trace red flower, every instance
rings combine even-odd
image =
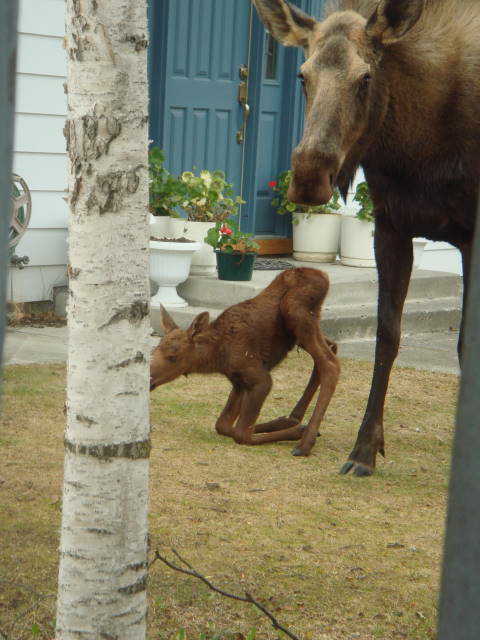
[[[233,234],[232,229],[231,229],[226,225],[225,224],[220,228],[220,232],[222,235],[226,235],[229,236]]]
[[[268,184],[268,186],[272,189],[276,187],[277,185],[277,181],[270,181]]]

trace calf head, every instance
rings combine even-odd
[[[204,312],[198,315],[187,330],[180,329],[165,309],[161,306],[161,320],[165,335],[159,344],[152,352],[150,368],[150,392],[157,387],[175,379],[181,375],[192,373],[198,364],[198,355],[196,351],[195,337],[209,325],[209,312]]]
[[[381,61],[386,49],[401,39],[415,26],[422,14],[426,0],[381,0],[368,20],[357,12],[349,10],[332,13],[322,22],[318,22],[285,0],[253,0],[263,22],[272,35],[284,45],[303,47],[306,59],[300,70],[299,76],[306,99],[306,115],[303,139],[293,153],[292,160],[293,176],[288,194],[289,200],[301,204],[310,205],[325,204],[332,197],[334,186],[338,185],[345,196],[352,178],[365,150],[371,142],[384,119],[388,102],[388,79],[382,69]]]

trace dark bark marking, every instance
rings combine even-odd
[[[100,330],[124,320],[128,320],[132,325],[139,325],[143,319],[149,315],[149,306],[147,302],[136,301],[131,306],[116,311],[107,323],[101,326]]]
[[[73,552],[64,551],[60,551],[61,556],[66,557],[68,557],[77,560],[87,560],[87,557]]]
[[[133,44],[136,52],[140,52],[142,49],[146,49],[148,46],[148,41],[145,34],[141,35],[132,34],[130,35],[125,35],[123,40],[126,42],[129,42]]]
[[[69,279],[74,280],[78,278],[81,272],[82,271],[78,268],[74,268],[69,264],[67,267],[67,273],[69,277]]]
[[[134,583],[125,587],[118,588],[119,593],[131,595],[132,594],[138,593],[146,590],[147,582],[147,574],[141,578],[141,579]]]
[[[127,359],[123,361],[118,364],[109,366],[107,370],[118,370],[126,367],[132,364],[140,364],[146,362],[145,358],[142,352],[139,351],[133,358]]]
[[[147,569],[148,567],[148,563],[146,562],[141,562],[139,563],[133,563],[129,565],[128,564],[125,568],[126,572],[128,570],[139,571],[143,569]]]
[[[95,424],[98,424],[98,422],[91,418],[79,414],[76,415],[76,420],[81,423],[86,425],[86,426],[90,427]]]
[[[125,458],[133,460],[149,458],[151,449],[151,443],[150,439],[126,443],[112,444],[108,444],[84,445],[72,442],[65,439],[64,443],[67,450],[72,453],[78,455],[88,455],[99,459],[105,461],[117,458]]]
[[[86,486],[84,484],[79,482],[65,480],[65,484],[72,487],[76,489],[82,489]]]
[[[85,531],[89,533],[93,533],[99,535],[109,536],[113,535],[113,532],[106,529],[100,528],[90,527],[92,528],[86,528]]]
[[[126,172],[120,171],[116,171],[98,176],[95,185],[90,193],[86,205],[88,210],[98,206],[100,215],[111,212],[115,213],[122,208],[123,198],[126,194],[134,194],[138,189],[140,181],[137,171],[143,167],[139,166]]]
[[[116,397],[137,396],[140,394],[138,392],[128,391],[124,391],[126,392],[121,392],[116,394]]]

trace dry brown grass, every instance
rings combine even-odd
[[[215,582],[230,590],[250,589],[291,629],[304,639],[432,639],[434,634],[450,447],[457,382],[455,376],[397,369],[393,375],[386,416],[388,460],[380,463],[376,477],[364,480],[336,474],[353,443],[369,387],[371,365],[348,361],[343,363],[342,378],[312,457],[303,460],[290,456],[291,443],[246,449],[216,435],[212,426],[228,391],[228,382],[216,377],[183,378],[156,391],[152,397],[153,446],[151,472],[151,543],[165,551],[172,545]],[[52,366],[8,367],[7,371],[0,448],[0,629],[16,640],[52,637],[54,598],[38,598],[30,589],[49,595],[55,592],[62,466],[64,367]],[[253,607],[221,599],[195,580],[175,574],[157,563],[151,573],[149,638],[167,640],[184,626],[190,640],[197,640],[201,633],[226,639],[240,638],[254,627],[259,639],[279,637]],[[309,358],[294,353],[275,375],[276,382],[265,413],[266,419],[287,413],[300,393],[309,371]]]

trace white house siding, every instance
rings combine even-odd
[[[27,255],[30,259],[29,266],[21,270],[12,268],[10,272],[9,293],[10,299],[16,302],[38,301],[51,299],[54,286],[66,285],[67,241],[67,206],[64,200],[67,178],[67,160],[63,130],[66,113],[66,97],[63,86],[66,79],[66,59],[63,47],[65,0],[20,0],[17,71],[16,117],[14,151],[14,171],[25,179],[32,193],[32,216],[29,229],[15,250],[18,256]]]

